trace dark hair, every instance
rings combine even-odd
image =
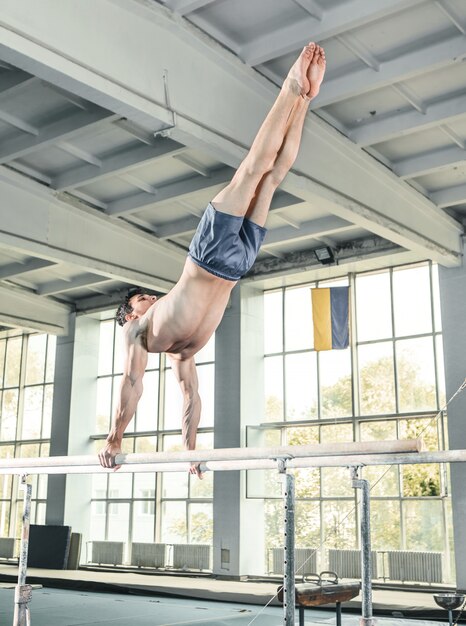
[[[130,299],[136,295],[144,294],[147,292],[140,287],[134,287],[129,289],[126,295],[122,304],[121,303],[116,312],[116,319],[119,325],[122,326],[127,322],[126,315],[132,313],[133,307],[129,303]]]

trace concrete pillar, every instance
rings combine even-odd
[[[439,268],[440,295],[442,318],[444,354],[447,399],[452,396],[466,377],[466,267],[464,263],[460,268]],[[455,554],[457,589],[466,591],[466,527],[464,523],[466,516],[466,463],[451,464],[451,479]],[[461,392],[448,407],[448,429],[450,449],[466,449],[466,392]]]
[[[262,421],[263,403],[263,296],[261,291],[247,285],[236,287],[232,293],[230,304],[216,333],[215,416],[214,448],[239,447],[245,444],[245,428],[247,424],[256,424]],[[214,501],[213,505],[214,525],[213,552],[213,571],[215,575],[236,578],[244,575],[263,574],[264,552],[263,503],[259,500],[246,500],[246,483],[245,472],[219,472],[214,475]]]
[[[57,337],[56,351],[52,413],[50,456],[68,456],[68,439],[72,380],[74,343],[75,339],[75,314],[70,314],[68,335]],[[67,475],[50,475],[48,479],[46,517],[46,524],[53,524],[60,525],[64,524],[65,494]]]
[[[76,318],[73,365],[73,378],[70,401],[70,416],[68,446],[68,455],[80,455],[91,454],[95,452],[93,442],[88,438],[95,432],[95,423],[100,321],[91,317],[81,316]],[[83,547],[90,536],[92,481],[92,475],[68,475],[66,486],[65,511],[64,519],[66,524],[71,526],[74,532],[82,533]]]

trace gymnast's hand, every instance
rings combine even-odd
[[[203,474],[201,471],[200,467],[201,463],[199,462],[192,462],[190,468],[189,473],[193,475],[197,475],[199,479],[203,480]]]
[[[113,468],[115,472],[117,470],[122,466],[115,464],[115,458],[117,454],[121,454],[121,444],[114,442],[107,442],[104,448],[98,453],[98,457],[101,465],[105,468]]]

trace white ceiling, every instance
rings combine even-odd
[[[299,158],[272,203],[267,240],[248,279],[264,287],[430,258],[446,266],[460,265],[466,206],[466,4],[463,0],[133,0],[25,1],[0,0],[0,324],[66,333],[68,313],[112,306],[131,283],[166,292],[181,273],[189,242],[205,205],[228,180],[244,155],[298,51],[311,39],[325,47],[328,63],[327,78],[307,120]],[[314,248],[330,244],[339,264],[323,268],[315,261]]]

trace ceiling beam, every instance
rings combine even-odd
[[[216,0],[166,0],[165,5],[173,11],[180,15],[185,15],[191,13],[208,5],[213,3]]]
[[[65,335],[68,331],[69,316],[72,309],[68,306],[34,294],[22,289],[9,285],[8,287],[0,285],[0,324],[29,330],[38,331],[59,335]]]
[[[113,279],[106,277],[87,274],[78,276],[70,280],[58,280],[50,281],[39,286],[36,291],[39,295],[44,296],[60,294],[75,290],[97,285],[98,284],[107,283]]]
[[[210,190],[214,191],[219,185],[223,185],[231,180],[234,173],[233,169],[228,167],[224,167],[216,170],[208,177],[200,175],[178,181],[158,187],[155,194],[143,192],[109,203],[106,211],[108,215],[114,216],[119,216],[128,215],[145,207],[170,200],[176,201],[197,192]]]
[[[268,230],[262,247],[266,249],[292,241],[294,242],[303,240],[324,237],[330,234],[355,229],[355,225],[336,216],[329,216],[303,222],[297,229],[292,226],[286,226]]]
[[[401,55],[393,59],[380,64],[379,71],[367,68],[348,73],[341,77],[328,80],[316,99],[311,104],[311,108],[319,108],[369,92],[432,71],[441,69],[449,65],[462,62],[466,57],[466,38],[461,35],[457,35],[447,40],[432,44]]]
[[[34,151],[44,148],[58,140],[63,141],[84,130],[90,132],[103,123],[108,123],[115,115],[98,107],[93,106],[90,110],[85,111],[79,110],[65,118],[52,121],[41,128],[38,129],[38,134],[32,137],[22,135],[2,142],[0,146],[0,163],[5,163],[19,158]]]
[[[32,258],[23,263],[18,262],[5,265],[0,267],[0,280],[11,279],[21,275],[49,267],[53,266],[56,264],[53,262],[38,258]]]
[[[171,139],[189,147],[204,150],[208,156],[236,168],[243,158],[278,92],[276,87],[184,19],[158,4],[144,0],[111,0],[93,5],[95,19],[100,25],[98,33],[88,29],[88,13],[80,4],[71,15],[65,5],[54,0],[41,0],[40,6],[29,0],[27,20],[18,3],[8,0],[2,11],[0,31],[0,57],[24,70],[88,99],[144,127],[153,127],[162,123],[170,127]],[[430,258],[447,266],[460,265],[462,256],[461,229],[457,223],[416,190],[315,115],[309,115],[306,121],[299,155],[292,172],[284,180],[281,189],[412,251],[421,259]],[[365,0],[357,5],[348,3],[340,5],[347,25],[349,8],[372,11],[370,19],[374,19],[374,4]],[[376,4],[389,12],[418,3],[381,1]],[[132,31],[134,46],[129,50],[121,46],[121,32]],[[87,29],[86,47],[82,45],[82,29]],[[190,64],[179,63],[179,58],[189,58]],[[170,107],[165,99],[169,85]],[[128,259],[128,267],[136,262]],[[178,55],[169,54],[174,48]]]
[[[252,43],[246,44],[238,50],[238,54],[248,65],[255,66],[267,62],[275,58],[294,52],[311,41],[320,42],[324,40],[344,33],[407,8],[420,4],[424,0],[379,0],[375,2],[369,2],[365,0],[350,0],[332,9],[325,10],[320,20],[310,17],[280,28],[254,39]]]
[[[98,179],[122,174],[140,166],[155,162],[174,155],[186,150],[185,146],[169,139],[165,139],[159,138],[155,146],[143,145],[123,151],[103,159],[100,167],[89,164],[76,167],[65,172],[52,180],[53,187],[58,190],[72,189],[84,185],[88,184]]]
[[[466,115],[466,95],[462,93],[432,104],[424,103],[425,112],[414,111],[398,112],[382,120],[374,121],[357,128],[351,129],[348,134],[351,139],[360,146],[374,145],[391,139],[428,129],[444,123],[449,123]]]
[[[20,70],[11,70],[7,72],[3,72],[0,76],[0,102],[4,99],[10,96],[16,92],[18,88],[22,87],[38,80],[37,78],[27,73]]]
[[[393,171],[403,179],[414,178],[456,165],[457,164],[466,161],[466,151],[456,146],[428,152],[421,154],[393,163]]]
[[[294,0],[294,2],[303,8],[308,14],[316,19],[316,20],[321,21],[324,15],[324,12],[321,6],[314,0]]]
[[[436,191],[429,194],[432,201],[440,208],[444,208],[466,203],[466,184],[463,184]]]
[[[65,263],[80,270],[107,278],[140,285],[166,292],[174,285],[182,271],[186,256],[186,251],[130,226],[111,219],[100,211],[91,209],[75,200],[57,195],[54,191],[47,188],[7,169],[0,169],[0,248],[4,248],[57,263]]]

